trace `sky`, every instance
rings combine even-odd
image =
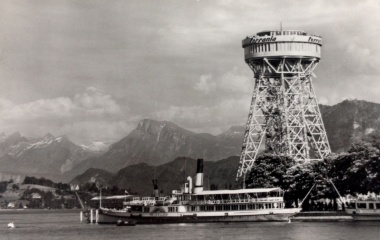
[[[1,0],[0,5],[0,133],[10,134],[16,131],[27,137],[36,137],[50,133],[56,136],[65,135],[77,144],[95,141],[116,141],[128,135],[142,119],[169,121],[192,131],[220,134],[234,125],[244,125],[247,119],[251,97],[254,85],[253,74],[244,61],[242,39],[263,30],[279,30],[281,21],[284,29],[301,30],[323,37],[322,58],[315,71],[314,85],[319,104],[334,105],[346,99],[357,99],[380,103],[380,13],[380,2],[376,0],[361,1],[351,0],[316,0],[312,1],[284,0],[261,1],[257,0],[130,0],[126,1],[110,0],[63,0],[59,1],[37,0]]]

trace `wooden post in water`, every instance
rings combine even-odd
[[[81,211],[80,214],[80,222],[83,222],[83,211]]]
[[[96,209],[95,214],[95,222],[98,223],[99,213],[99,209]]]
[[[93,209],[91,209],[90,212],[90,223],[93,223]]]

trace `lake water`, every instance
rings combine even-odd
[[[306,240],[326,239],[333,240],[358,240],[371,240],[380,239],[380,222],[319,222],[265,223],[219,223],[197,224],[175,224],[153,225],[140,225],[119,227],[115,225],[103,225],[80,223],[79,218],[79,212],[68,212],[49,210],[44,211],[26,210],[12,212],[0,211],[0,240],[31,240],[35,239],[42,240],[56,240],[60,239],[69,240],[91,240],[106,239],[110,240],[129,239],[169,240],[173,239],[178,240],[186,239],[190,240],[199,239],[214,239],[227,240],[231,239],[235,240],[244,239],[257,240],[276,239],[287,240],[285,239]],[[16,228],[11,230],[6,227],[9,222],[15,222]]]

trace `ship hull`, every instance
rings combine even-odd
[[[348,213],[352,217],[354,221],[380,221],[380,211],[377,209],[346,209],[346,213]]]
[[[261,211],[248,213],[240,212],[216,212],[212,214],[205,212],[173,214],[166,214],[154,215],[147,213],[146,214],[142,213],[141,214],[124,212],[125,213],[111,211],[105,212],[99,212],[98,221],[99,224],[115,224],[118,220],[127,221],[133,221],[139,224],[154,224],[177,223],[202,223],[225,222],[274,222],[289,221],[290,218],[300,211],[300,209],[280,209],[275,212]]]

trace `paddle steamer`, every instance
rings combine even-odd
[[[165,197],[159,197],[157,185],[155,189],[156,196],[152,197],[134,198],[131,201],[125,202],[125,208],[121,210],[116,210],[99,208],[97,223],[116,223],[119,221],[133,221],[139,224],[178,223],[228,222],[280,221],[288,221],[290,217],[301,211],[301,208],[285,208],[284,197],[283,199],[284,191],[279,188],[262,188],[248,189],[226,190],[203,190],[203,159],[198,159],[196,179],[194,189],[193,187],[192,178],[188,177],[181,190],[173,190],[171,196]]]

